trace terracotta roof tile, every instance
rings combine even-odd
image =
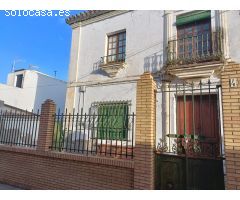
[[[91,10],[87,11],[71,16],[70,17],[66,19],[66,23],[70,25],[74,24],[75,23],[84,21],[89,19],[92,18],[102,15],[109,12],[114,11],[112,10]]]

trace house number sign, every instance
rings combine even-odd
[[[237,87],[238,83],[237,78],[232,78],[229,80],[230,86],[231,87]]]

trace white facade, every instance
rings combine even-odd
[[[239,63],[240,61],[240,55],[238,51],[239,51],[240,43],[239,30],[238,28],[240,24],[240,18],[239,20],[240,12],[238,11],[225,11],[226,19],[227,22],[226,25],[227,30],[228,34],[228,42],[229,54],[232,61]]]
[[[5,104],[24,110],[32,111],[36,112],[37,110],[41,108],[41,104],[47,99],[52,99],[56,103],[57,107],[62,110],[64,109],[66,92],[66,82],[56,79],[47,75],[34,70],[19,70],[8,75],[7,84],[0,84],[0,100],[4,102]],[[17,81],[17,75],[23,75],[22,83],[21,87],[16,87]]]
[[[136,83],[140,75],[146,71],[153,73],[160,71],[164,65],[167,58],[167,53],[168,41],[177,38],[177,33],[176,20],[177,16],[192,11],[113,11],[104,15],[72,24],[72,42],[71,55],[69,69],[69,80],[68,91],[66,99],[66,106],[70,111],[73,107],[79,111],[82,107],[86,113],[93,102],[124,101],[131,101],[131,112],[136,112]],[[211,11],[211,32],[215,31],[219,29],[223,30],[222,41],[222,48],[225,62],[231,61],[236,62],[240,61],[239,49],[240,45],[239,29],[237,28],[240,23],[239,11]],[[109,34],[114,33],[121,30],[126,30],[126,54],[125,67],[119,71],[115,77],[111,78],[99,69],[100,58],[107,55],[107,39]],[[204,63],[201,65],[188,70],[182,69],[175,73],[180,78],[186,80],[195,81],[211,79],[214,82],[220,82],[219,73],[224,67],[224,62],[216,65],[208,66]],[[164,107],[168,107],[169,104],[173,105],[171,113],[175,109],[174,98],[157,93],[157,135],[161,136],[163,132],[167,133],[172,132],[176,129],[176,124],[173,123],[169,125],[167,118],[170,114]],[[171,121],[175,121],[175,116],[173,112]],[[82,92],[79,92],[79,88],[84,88]],[[156,81],[161,83],[161,78]]]
[[[99,101],[118,101],[122,100],[131,101],[131,110],[135,113],[136,82],[144,71],[149,71],[156,72],[162,67],[163,61],[163,50],[162,46],[163,36],[162,21],[163,11],[116,11],[109,17],[97,22],[79,26],[73,29],[72,38],[72,45],[69,72],[70,87],[75,88],[74,95],[74,103],[66,107],[84,108],[85,112],[91,107],[91,103]],[[107,46],[107,36],[110,34],[122,30],[126,30],[126,64],[124,68],[120,70],[114,78],[110,78],[107,74],[99,70],[98,70],[101,57],[106,56]],[[83,93],[79,93],[78,86],[83,85],[86,89],[83,100]],[[79,94],[82,96],[79,99]]]

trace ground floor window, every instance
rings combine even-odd
[[[98,117],[97,124],[98,139],[115,140],[127,140],[128,138],[128,123],[129,103],[127,102],[106,102],[102,103],[98,103],[96,106],[95,104],[95,109],[97,112]]]

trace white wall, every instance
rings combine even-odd
[[[35,93],[35,89],[33,88],[28,88],[24,90],[23,89],[5,85],[4,84],[0,84],[0,100],[4,101],[7,104],[21,109],[30,111],[33,109],[34,105]]]
[[[135,112],[136,110],[136,83],[131,83],[125,84],[121,84],[107,85],[99,87],[100,86],[90,86],[86,88],[86,92],[84,94],[84,102],[83,99],[83,93],[81,93],[77,92],[75,101],[76,103],[75,109],[80,112],[81,108],[85,109],[83,111],[88,113],[88,109],[92,106],[90,105],[95,102],[116,101],[131,101],[130,112]]]
[[[162,54],[162,19],[163,11],[132,11],[127,13],[98,22],[81,27],[80,51],[78,69],[79,67],[78,78],[82,81],[86,80],[107,79],[107,76],[92,75],[94,65],[99,62],[101,57],[105,56],[105,52],[107,40],[107,34],[121,30],[126,29],[126,59],[127,67],[118,74],[117,77],[122,77],[142,74],[144,72],[144,68],[148,68],[153,70],[160,69],[161,65],[160,57]],[[155,66],[150,62],[157,57],[157,62]]]
[[[57,109],[64,110],[66,95],[66,89],[67,85],[66,82],[50,77],[40,73],[37,73],[37,81],[35,99],[34,104],[34,108],[35,110],[41,107],[41,105],[46,99],[50,99],[54,101],[56,103]]]
[[[72,40],[77,41],[76,37],[80,37],[78,56],[71,54],[71,58],[75,58],[78,62],[74,62],[79,66],[77,71],[78,75],[77,80],[81,81],[81,85],[87,85],[90,83],[95,83],[99,82],[99,85],[94,87],[86,87],[85,102],[86,109],[88,109],[90,104],[95,101],[131,100],[133,104],[132,107],[134,112],[135,110],[136,82],[127,84],[119,83],[115,85],[110,84],[103,87],[101,81],[110,80],[114,81],[116,80],[120,81],[125,79],[127,76],[130,79],[140,75],[145,71],[149,71],[154,72],[158,70],[162,67],[162,41],[163,33],[162,31],[163,11],[132,11],[100,21],[99,22],[86,25],[73,30]],[[101,57],[105,55],[107,40],[107,34],[124,29],[126,30],[126,67],[119,72],[115,78],[110,78],[105,74],[97,70],[93,71],[97,66]],[[75,108],[78,108],[78,90],[75,91]],[[76,49],[76,44],[72,44],[72,48]],[[70,62],[70,67],[74,68]]]
[[[227,21],[228,27],[227,25],[228,33],[229,47],[229,51],[230,57],[232,61],[240,63],[240,52],[239,54],[240,46],[240,28],[239,30],[240,24],[240,11],[226,11],[227,17]]]
[[[8,77],[7,85],[3,84],[0,84],[0,100],[4,101],[5,104],[25,110],[31,111],[32,109],[36,112],[37,110],[41,108],[41,104],[47,99],[51,99],[54,100],[58,108],[63,109],[65,104],[66,86],[66,82],[58,80],[33,70],[24,70],[26,71],[21,71],[9,74]],[[14,86],[15,84],[16,75],[24,73],[23,88],[18,88]]]

